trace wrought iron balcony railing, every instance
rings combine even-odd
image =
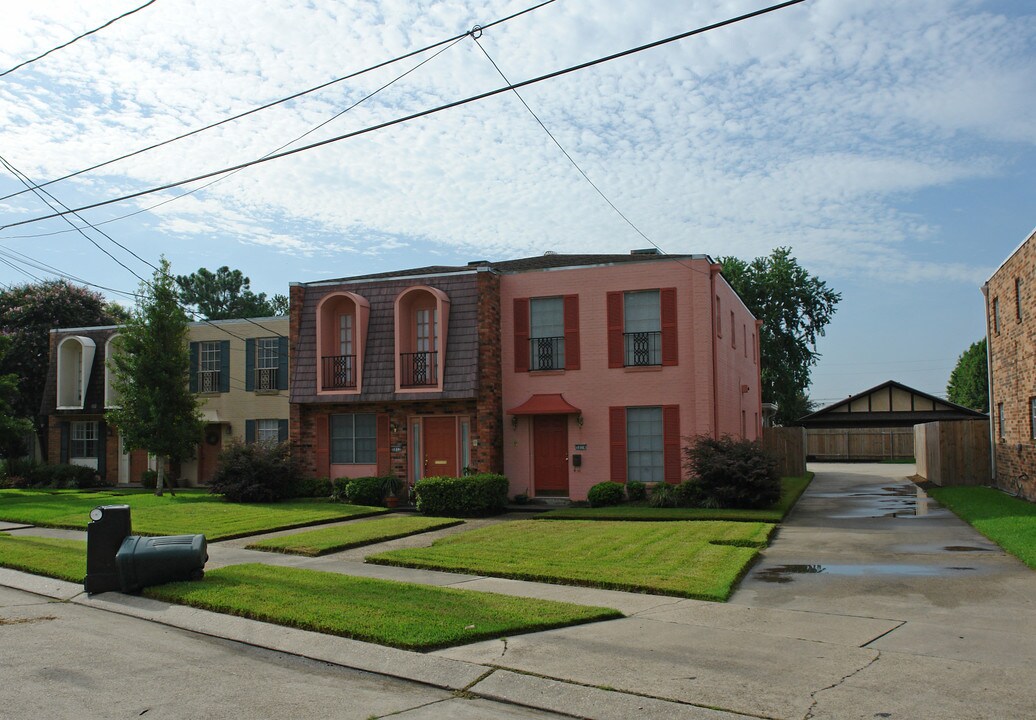
[[[661,331],[656,331],[624,333],[624,365],[628,367],[634,366],[654,366],[661,365]]]
[[[342,355],[338,356],[326,356],[322,358],[322,390],[351,389],[356,387],[355,355]]]
[[[433,351],[422,351],[424,352],[400,353],[401,371],[400,375],[402,387],[425,387],[438,385],[438,353]]]

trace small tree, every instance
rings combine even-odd
[[[189,389],[190,359],[187,338],[187,316],[178,303],[175,281],[169,273],[169,262],[163,257],[150,283],[141,283],[137,304],[120,338],[117,351],[109,361],[114,369],[114,385],[121,398],[121,407],[111,411],[109,417],[118,428],[128,449],[143,449],[156,456],[158,463],[158,475],[155,492],[160,497],[163,493],[165,463],[167,459],[178,461],[192,457],[203,428],[196,397]]]
[[[984,337],[973,344],[959,356],[956,366],[951,373],[947,387],[947,396],[950,401],[962,406],[987,413],[989,409],[988,398],[987,343]]]
[[[18,397],[19,379],[16,374],[0,375],[0,459],[8,460],[25,454],[24,437],[33,430],[33,424],[27,419],[16,417],[15,406]],[[1,363],[11,343],[10,339],[0,334],[0,361]]]

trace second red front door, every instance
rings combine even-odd
[[[568,440],[567,435],[568,415],[535,415],[533,419],[533,448],[534,460],[533,464],[535,491],[537,495],[567,496],[569,491],[568,464]]]

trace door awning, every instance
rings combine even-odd
[[[523,403],[506,411],[510,415],[528,415],[581,414],[581,410],[565,400],[563,394],[535,394]]]

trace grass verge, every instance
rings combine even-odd
[[[930,495],[1003,549],[1021,560],[1031,568],[1036,569],[1036,504],[1012,497],[998,490],[986,487],[970,487],[932,487],[927,490]]]
[[[294,554],[313,557],[353,548],[463,524],[463,520],[455,520],[414,516],[393,516],[297,533],[290,535],[267,539],[249,544],[248,549]]]
[[[643,521],[720,520],[742,522],[780,522],[795,504],[815,475],[811,472],[803,476],[781,477],[782,491],[780,501],[771,508],[761,509],[656,508],[644,503],[596,508],[566,508],[542,513],[536,517],[543,520],[618,520]]]
[[[82,584],[86,574],[86,543],[82,541],[30,536],[14,536],[0,532],[0,566],[34,574],[45,576]]]
[[[264,504],[231,503],[204,490],[178,490],[175,497],[168,494],[158,497],[147,491],[104,490],[100,491],[56,490],[8,490],[0,490],[0,520],[54,528],[85,529],[89,519],[89,511],[98,505],[127,504],[131,507],[133,533],[145,535],[205,534],[208,541],[224,540],[254,534],[386,513],[386,509],[335,503],[322,499],[300,499]]]
[[[528,580],[662,594],[717,601],[725,600],[761,547],[765,547],[775,526],[767,523],[731,522],[644,522],[636,523],[576,520],[561,522],[529,520],[503,523],[443,538],[430,547],[397,550],[370,556],[366,561],[379,564],[453,571]]]
[[[293,627],[411,650],[426,651],[493,638],[621,617],[617,610],[479,592],[427,586],[302,569],[250,564],[225,567],[208,573],[203,581],[174,583],[144,589],[144,594],[156,599]]]

